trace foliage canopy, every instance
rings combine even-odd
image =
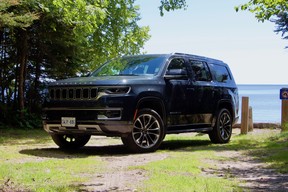
[[[82,75],[86,72],[95,68],[104,61],[110,58],[126,54],[139,54],[144,44],[150,37],[148,33],[150,29],[146,26],[138,26],[139,16],[139,7],[134,5],[135,0],[54,0],[50,1],[42,0],[2,0],[0,4],[0,119],[0,123],[14,123],[28,127],[25,119],[30,118],[25,114],[36,113],[40,114],[45,85],[49,79],[58,79]]]
[[[286,0],[250,0],[248,3],[240,5],[241,6],[235,7],[236,12],[237,11],[242,10],[247,10],[255,14],[255,16],[258,20],[259,21],[263,22],[266,20],[270,21],[275,23],[276,27],[275,32],[277,33],[281,33],[281,34],[284,39],[288,39],[288,35],[284,35],[288,32],[288,15],[287,17],[288,11],[288,1]]]

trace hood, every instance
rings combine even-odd
[[[60,80],[53,82],[50,83],[49,86],[70,86],[97,85],[107,85],[111,86],[116,85],[121,85],[130,84],[131,82],[136,83],[138,82],[143,83],[156,77],[154,76],[104,76],[100,77],[84,77],[72,78],[61,80]]]

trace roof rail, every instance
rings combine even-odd
[[[171,53],[171,55],[179,55],[188,56],[192,57],[196,59],[209,60],[217,62],[224,62],[222,60],[211,58],[204,56],[189,54],[185,53],[173,52],[175,53]]]

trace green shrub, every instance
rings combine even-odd
[[[7,107],[2,105],[0,108],[1,109],[0,118],[0,128],[4,129],[8,127],[11,127],[25,129],[33,129],[42,127],[41,115],[39,114],[32,113],[27,109],[23,109],[25,110],[15,112],[12,108],[13,107]]]

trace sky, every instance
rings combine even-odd
[[[267,21],[263,23],[258,21],[253,14],[247,11],[236,12],[234,7],[248,1],[249,0],[219,0],[215,1],[209,0],[186,0],[189,7],[185,10],[181,10],[166,12],[162,18],[159,11],[160,0],[137,0],[136,4],[140,5],[140,12],[141,20],[137,23],[141,26],[149,26],[151,38],[144,46],[143,52],[149,53],[170,53],[177,52],[193,54],[220,59],[229,65],[237,84],[283,84],[288,86],[288,49],[284,48],[288,45],[288,41],[282,39],[281,35],[274,32],[275,27],[274,23]]]

